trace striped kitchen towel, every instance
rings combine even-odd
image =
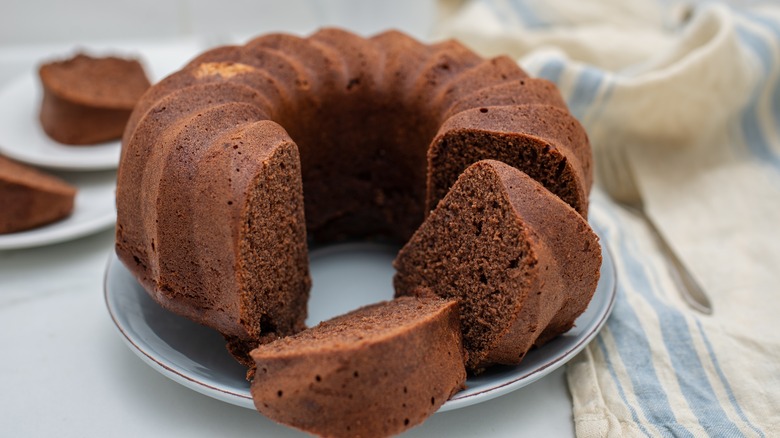
[[[768,2],[677,2],[673,0],[473,0],[441,0],[437,37],[455,37],[485,55],[511,54],[532,74],[556,81],[574,114],[586,127],[594,149],[597,185],[593,192],[590,219],[615,259],[618,281],[616,307],[602,332],[567,368],[577,436],[780,436],[780,8]],[[622,204],[642,202],[646,213],[708,294],[714,310],[712,316],[695,312],[681,298],[658,242],[646,220]]]

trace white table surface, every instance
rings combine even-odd
[[[113,230],[107,230],[74,241],[36,248],[0,252],[0,437],[141,437],[183,436],[192,437],[228,436],[304,436],[294,430],[275,424],[256,412],[212,399],[177,384],[146,365],[125,346],[107,313],[103,297],[103,276],[108,255],[113,249]],[[409,437],[540,437],[569,437],[574,435],[570,401],[563,370],[559,369],[536,383],[499,398],[461,409],[436,414],[422,425],[407,432]],[[59,55],[72,44],[60,41],[50,44],[0,46],[0,87],[17,75],[34,68],[40,60]],[[356,28],[371,32],[382,27],[362,21]],[[405,29],[418,35],[425,33],[416,17],[417,29]],[[341,17],[337,24],[349,26],[349,17]]]

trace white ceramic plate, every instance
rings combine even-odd
[[[131,350],[152,367],[180,384],[217,399],[240,406],[254,409],[244,368],[235,362],[225,349],[225,342],[218,333],[165,310],[155,303],[113,253],[107,265],[104,290],[108,310],[122,337]],[[374,244],[354,243],[326,247],[310,251],[310,266],[313,282],[307,324],[311,325],[369,303],[393,298],[392,277],[394,273],[391,263],[398,249]],[[593,299],[585,313],[579,317],[573,329],[538,349],[529,352],[521,364],[513,367],[496,367],[477,377],[469,377],[466,389],[455,395],[441,407],[440,411],[455,409],[491,399],[529,384],[547,375],[568,361],[592,340],[606,320],[613,306],[615,294],[615,271],[609,253],[604,249],[601,279]]]
[[[56,173],[59,177],[76,186],[78,190],[75,201],[73,213],[68,217],[62,220],[30,230],[7,234],[0,234],[0,250],[15,249],[40,246],[66,241],[94,233],[112,226],[116,220],[115,201],[116,171],[103,171],[79,174],[69,173]]]
[[[71,146],[58,143],[46,135],[39,122],[38,113],[42,97],[40,81],[36,70],[16,78],[0,90],[0,153],[16,160],[41,167],[66,170],[102,170],[117,168],[121,149],[119,140],[94,145],[80,146]],[[199,50],[192,44],[185,44],[155,47],[141,47],[140,54],[136,51],[101,49],[84,49],[88,53],[98,56],[113,54],[141,58],[151,82],[155,82],[171,72],[179,68]],[[52,54],[51,59],[63,59],[75,53],[66,53]]]

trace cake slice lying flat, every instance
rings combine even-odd
[[[76,192],[76,188],[62,180],[33,168],[7,159],[0,156],[0,234],[16,232],[34,228],[62,219],[70,215],[73,209]]]
[[[432,296],[426,298],[406,297],[361,308],[302,332],[261,346],[250,353],[258,368],[250,389],[257,409],[271,419],[320,436],[341,436],[370,437],[394,435],[422,422],[433,413],[453,394],[462,388],[466,377],[460,331],[457,302]]]
[[[397,272],[394,281],[397,296],[413,293],[419,288],[429,288],[440,297],[460,300],[460,314],[468,369],[475,371],[492,364],[518,364],[534,344],[540,344],[570,329],[577,317],[586,309],[598,282],[601,257],[598,239],[584,219],[571,207],[521,171],[497,161],[485,160],[474,164],[464,171],[452,188],[400,252],[394,263]]]

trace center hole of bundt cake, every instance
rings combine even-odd
[[[313,246],[309,248],[310,270],[312,281],[312,286],[308,309],[307,326],[313,326],[323,321],[363,306],[385,300],[391,300],[394,294],[392,279],[395,272],[392,263],[399,249],[397,245],[363,242],[353,242],[324,246]]]
[[[360,88],[346,95],[339,91],[299,106],[280,116],[279,121],[297,145],[300,153],[308,237],[319,243],[377,237],[405,243],[423,220],[426,184],[427,147],[435,135],[440,121],[394,96],[383,94],[377,90]]]

